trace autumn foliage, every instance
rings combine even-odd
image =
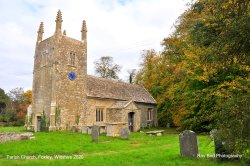
[[[208,132],[214,129],[219,129],[221,133],[221,139],[226,143],[228,152],[242,154],[250,157],[250,108],[249,104],[250,98],[249,92],[250,86],[249,80],[250,28],[250,24],[249,1],[245,0],[198,0],[191,4],[188,10],[180,16],[175,25],[175,31],[171,36],[164,39],[162,43],[164,48],[162,52],[158,53],[153,50],[144,51],[141,65],[141,69],[137,75],[137,83],[141,84],[146,87],[149,91],[156,99],[158,103],[158,110],[159,124],[165,127],[168,122],[181,130],[190,129],[199,132]]]
[[[24,92],[23,88],[14,88],[16,89],[12,89],[9,93],[5,94],[5,93],[2,89],[0,96],[1,96],[0,101],[5,103],[5,107],[3,107],[1,112],[0,113],[0,120],[1,122],[5,122],[8,126],[8,124],[18,125],[22,125],[24,124],[28,106],[31,104],[32,98],[32,91],[30,90],[26,90],[28,91]],[[2,100],[2,98],[4,99],[6,100]]]

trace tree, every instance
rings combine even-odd
[[[3,112],[7,105],[9,101],[9,97],[5,94],[4,90],[0,88],[0,114]]]
[[[104,56],[102,57],[98,60],[97,60],[94,62],[95,66],[95,70],[96,74],[97,74],[104,78],[111,79],[119,79],[118,74],[120,72],[121,68],[122,67],[116,64],[113,64],[113,58],[109,56]]]
[[[18,88],[15,88],[9,91],[7,95],[8,95],[11,100],[11,101],[16,102],[17,102],[21,103],[23,99],[22,96],[23,92],[24,94],[24,89],[20,87],[16,87]]]
[[[5,109],[2,111],[0,120],[8,123],[9,122],[13,122],[17,125],[23,125],[25,120],[26,112],[26,111],[28,107],[31,103],[32,97],[32,91],[30,90],[24,92],[23,88],[18,87],[9,91],[9,93],[7,93],[8,100],[9,101],[5,103]]]
[[[145,86],[158,102],[159,124],[163,125],[170,120],[181,130],[190,129],[199,132],[208,132],[213,128],[219,129],[221,141],[225,143],[227,152],[229,153],[242,154],[250,159],[250,133],[248,132],[250,128],[250,113],[249,108],[250,92],[249,75],[250,33],[249,29],[250,25],[250,17],[249,12],[250,6],[248,0],[230,0],[226,1],[214,0],[197,0],[192,3],[189,9],[180,16],[175,25],[175,32],[169,37],[164,39],[163,43],[164,49],[160,55],[155,56],[149,55],[143,58],[143,64],[137,77],[139,83]]]
[[[17,108],[18,111],[17,116],[18,119],[22,119],[22,120],[24,119],[26,115],[26,111],[29,105],[31,104],[32,100],[32,92],[31,90],[27,90],[27,91],[22,93],[20,96],[20,100],[18,105]]]
[[[136,82],[137,84],[141,84],[143,86],[147,89],[148,89],[151,94],[155,97],[157,97],[157,95],[159,92],[158,87],[160,86],[155,85],[159,83],[158,80],[159,72],[158,70],[160,58],[159,54],[154,50],[153,49],[151,50],[143,50],[142,55],[142,60],[141,65],[140,63],[141,68],[138,72],[136,76]]]
[[[32,99],[32,90],[28,90],[21,95],[23,102],[24,103],[29,105],[30,103],[31,105]]]
[[[249,96],[249,71],[250,35],[249,30],[250,24],[249,5],[249,1],[244,0],[240,1],[199,0],[192,5],[189,11],[183,14],[177,27],[176,33],[181,41],[185,43],[183,48],[185,56],[182,66],[187,75],[182,83],[186,87],[181,96],[185,98],[184,103],[184,107],[187,111],[185,115],[181,117],[181,129],[191,129],[197,131],[208,131],[214,128],[219,129],[222,141],[225,142],[227,153],[244,153],[246,157],[250,156],[249,152],[250,142],[250,133],[248,131],[250,127]],[[178,115],[183,111],[176,110],[173,112],[179,112]]]

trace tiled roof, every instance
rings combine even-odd
[[[127,83],[115,80],[111,80],[97,77],[88,75],[87,78],[87,96],[89,97],[104,98],[121,100],[125,101],[129,101],[131,100],[136,102],[149,103],[156,104],[155,100],[149,93],[146,89],[138,85],[132,84]]]

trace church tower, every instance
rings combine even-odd
[[[54,35],[44,40],[43,41],[44,25],[45,24],[41,23],[38,31],[34,60],[33,83],[32,112],[32,123],[35,131],[39,131],[45,127],[46,127],[50,130],[63,129],[71,128],[73,126],[83,125],[86,112],[86,94],[87,60],[87,30],[85,20],[82,24],[81,35],[81,41],[71,38],[66,36],[66,31],[62,32],[62,15],[59,9],[55,22],[56,22],[56,26]]]

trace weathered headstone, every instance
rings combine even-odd
[[[82,127],[82,134],[87,134],[88,130],[87,132],[87,127]]]
[[[94,142],[98,142],[99,138],[99,134],[100,130],[99,132],[99,126],[95,125],[91,127],[92,132],[91,130],[92,138],[93,143]]]
[[[219,155],[226,154],[227,154],[224,144],[221,140],[215,137],[214,141],[215,149],[215,154],[221,154]]]
[[[129,129],[127,128],[121,128],[120,131],[120,135],[121,139],[129,139]]]
[[[108,124],[107,127],[107,136],[113,136],[113,129],[112,128],[114,127],[110,124]]]
[[[194,132],[190,130],[186,130],[179,134],[180,148],[180,153],[182,157],[192,157],[196,158],[198,153],[198,149],[197,134]]]
[[[91,134],[91,128],[93,127],[90,127],[92,126],[88,127],[87,132],[87,134]]]
[[[227,153],[224,143],[220,138],[219,130],[215,129],[214,129],[210,131],[210,136],[214,142],[215,151],[216,159],[220,160],[227,159],[225,158],[216,157],[222,155],[227,154]]]
[[[72,126],[71,131],[74,132],[78,132],[78,130],[76,126]]]

